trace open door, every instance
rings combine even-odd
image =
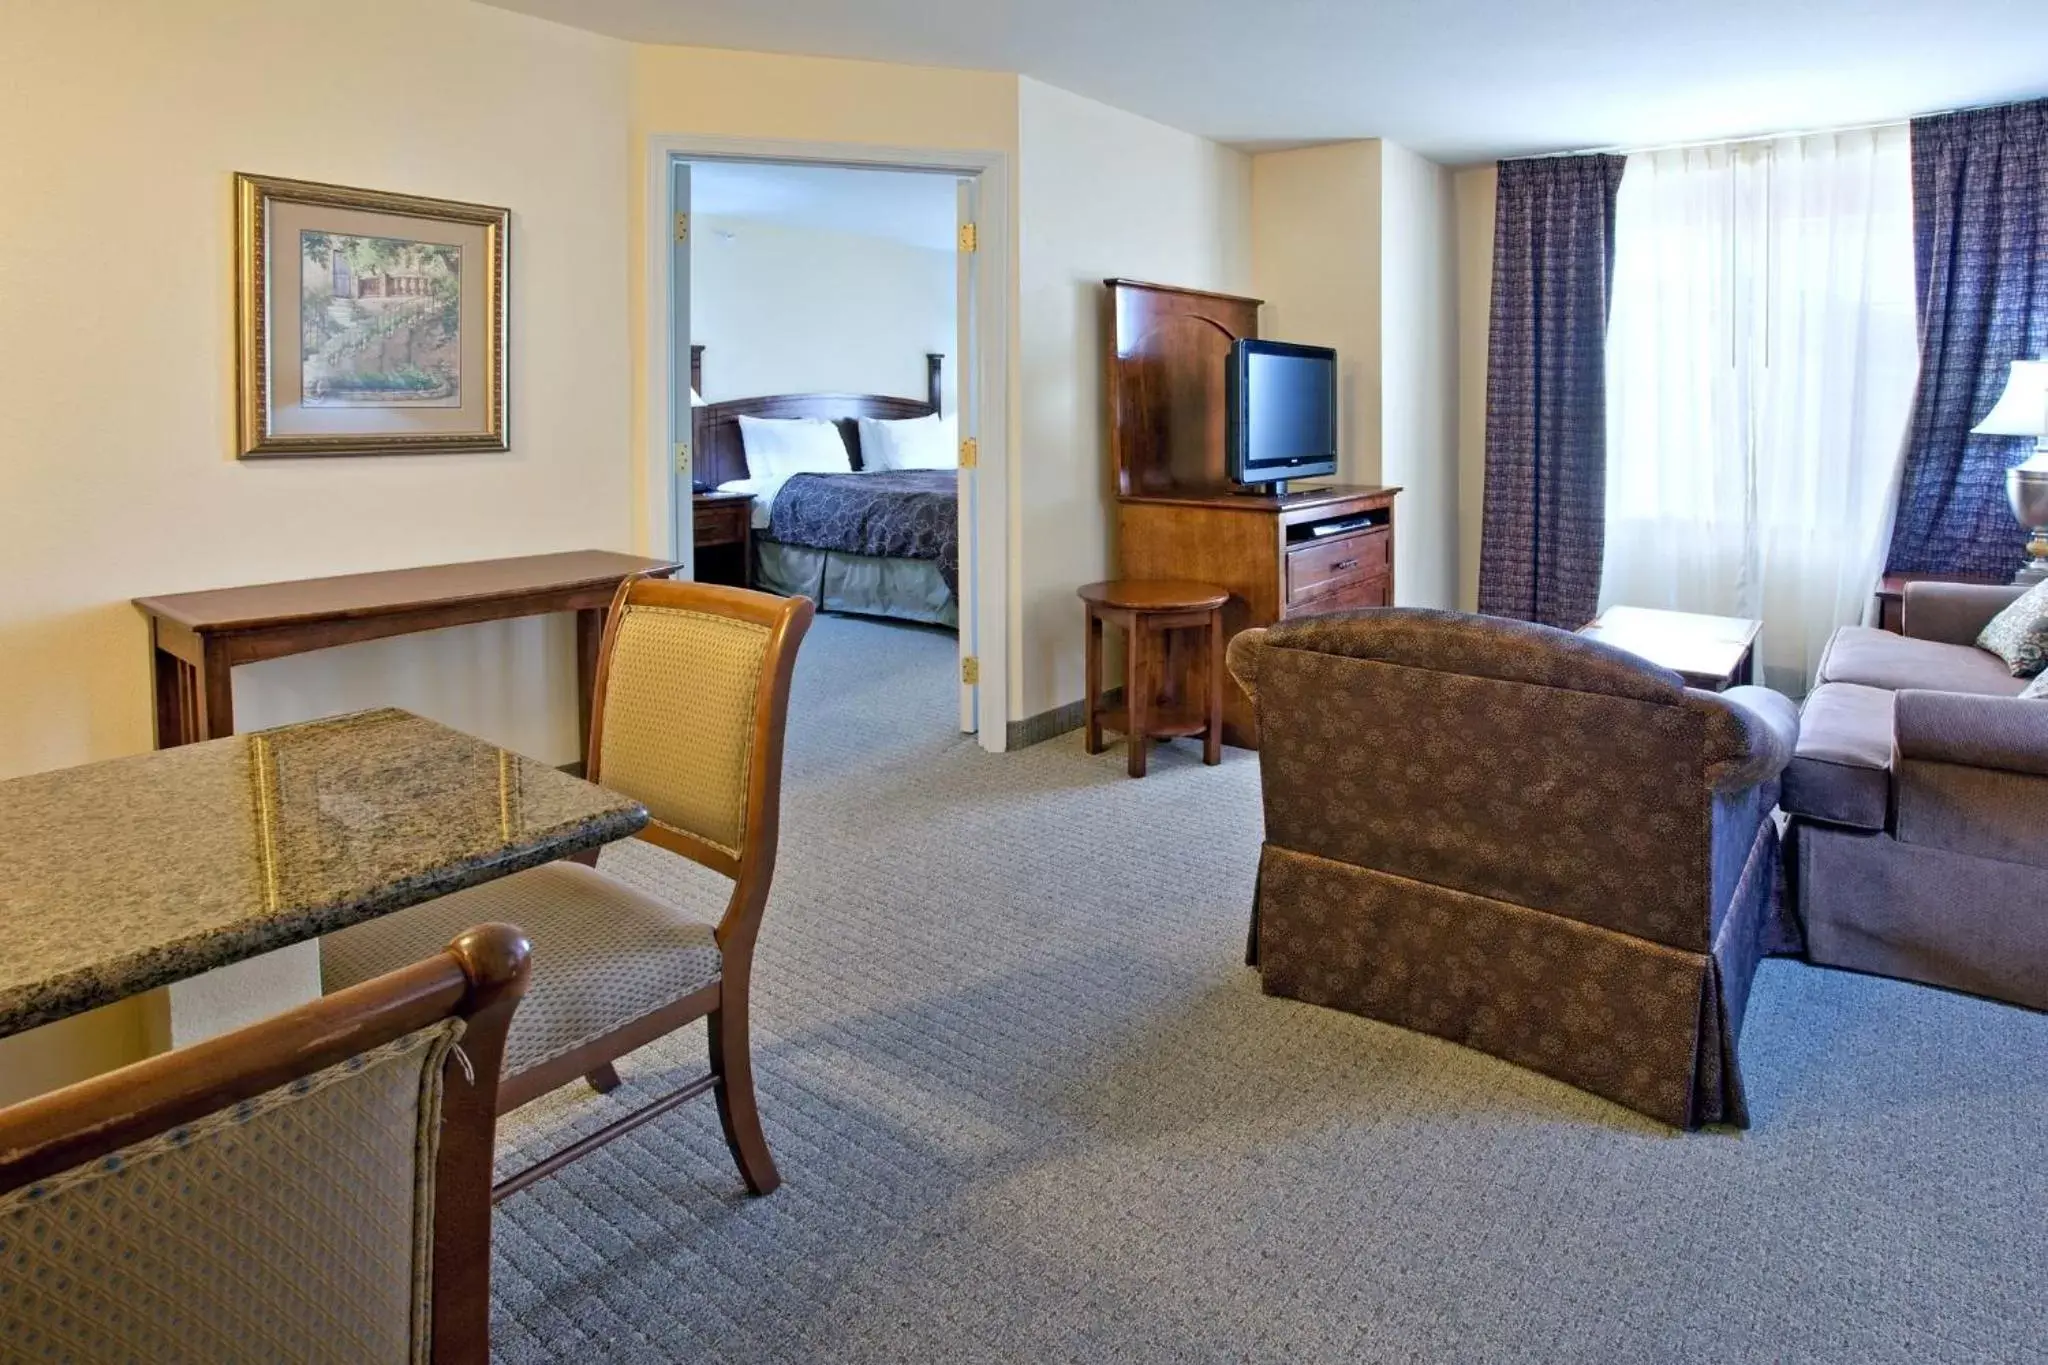
[[[679,577],[695,579],[693,510],[694,464],[691,368],[691,301],[690,162],[671,157],[668,220],[671,232],[670,301],[669,449],[671,453],[668,481],[672,539],[667,556],[683,566]]]
[[[976,269],[978,180],[970,177],[957,181],[956,199],[958,220],[956,290],[958,329],[954,367],[955,417],[962,448],[958,481],[959,546],[958,641],[960,663],[959,724],[963,733],[977,733],[979,690],[977,587],[979,581],[977,513],[979,402],[976,355]]]

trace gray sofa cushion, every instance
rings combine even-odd
[[[2026,684],[2012,676],[2003,660],[1982,649],[1918,639],[1864,627],[1844,627],[1833,636],[1818,671],[1818,681],[1845,683],[1888,690],[1916,689],[2016,697]]]
[[[1802,710],[1795,756],[1784,774],[1780,805],[1787,813],[1867,830],[1886,829],[1889,803],[1889,770],[1893,741],[1894,696],[1886,689],[1829,681],[1810,693]]]

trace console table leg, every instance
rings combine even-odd
[[[589,750],[591,721],[595,697],[596,680],[607,613],[606,608],[584,608],[576,612],[578,694],[579,756],[588,772],[591,756]]]
[[[191,668],[182,660],[162,648],[152,648],[154,691],[154,730],[155,748],[162,750],[192,742],[197,739],[196,700]]]
[[[209,640],[202,647],[202,661],[197,668],[194,683],[197,705],[197,714],[194,738],[209,740],[228,737],[235,733],[231,681],[232,666],[225,648],[219,643]]]

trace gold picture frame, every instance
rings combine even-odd
[[[506,291],[510,214],[505,208],[250,174],[235,175],[238,454],[244,458],[507,451]]]

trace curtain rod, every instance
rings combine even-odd
[[[1533,153],[1497,158],[1502,162],[1598,155],[1638,155],[1715,146],[1734,145],[1822,135],[1851,133],[1905,126],[1917,118],[1938,116],[1930,114],[1888,119],[1858,124],[1750,135],[1730,138],[1707,138],[1687,141],[1635,146],[1614,145],[1557,152]]]

